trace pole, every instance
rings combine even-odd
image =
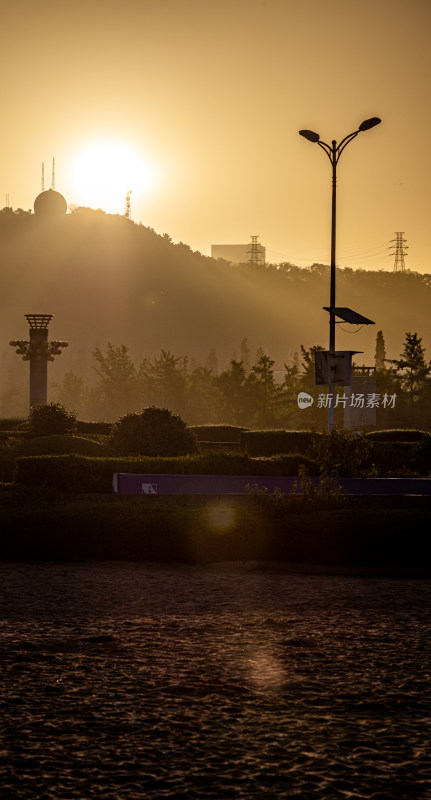
[[[335,140],[332,140],[332,153],[331,157],[332,169],[332,203],[331,226],[331,256],[330,279],[330,311],[329,324],[330,328],[329,335],[330,384],[329,389],[328,426],[328,433],[330,433],[335,423],[335,317],[336,287],[336,202],[337,180],[336,168],[337,166],[337,144]]]

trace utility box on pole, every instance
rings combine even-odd
[[[335,351],[332,355],[330,351],[317,350],[315,353],[315,385],[336,385],[349,386],[351,381],[352,357],[357,351]]]

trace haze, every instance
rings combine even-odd
[[[45,162],[47,187],[50,183],[50,158],[56,158],[56,187],[72,205],[95,205],[83,178],[77,187],[77,162],[95,141],[121,143],[139,156],[152,180],[141,177],[131,186],[132,218],[209,255],[211,243],[247,242],[254,233],[266,247],[269,262],[291,261],[301,266],[329,261],[330,211],[330,167],[322,151],[297,135],[300,128],[316,129],[324,140],[341,139],[367,117],[381,116],[383,124],[355,140],[343,156],[339,171],[338,265],[393,269],[387,246],[395,231],[404,231],[409,247],[408,268],[421,272],[429,272],[431,175],[428,155],[430,50],[429,45],[431,7],[427,0],[338,0],[298,2],[287,0],[167,0],[115,3],[110,0],[68,3],[25,1],[4,5],[0,11],[2,106],[0,165],[0,204],[29,209],[40,189],[41,161]],[[106,210],[124,213],[125,197],[119,181],[117,195]]]

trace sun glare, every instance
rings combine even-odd
[[[117,141],[97,141],[88,145],[78,152],[73,160],[71,168],[71,176],[74,193],[72,201],[78,205],[100,208],[109,213],[124,213],[126,193],[131,191],[133,199],[147,193],[155,183],[156,177],[156,167],[146,160],[131,146],[125,143]]]

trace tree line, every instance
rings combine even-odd
[[[314,355],[316,351],[325,349],[319,344],[306,349],[303,345],[283,370],[276,370],[274,360],[260,348],[252,357],[248,341],[245,337],[227,367],[219,370],[217,354],[212,350],[203,363],[164,349],[153,359],[145,358],[136,364],[127,345],[108,342],[104,348],[96,347],[92,353],[93,384],[89,384],[82,376],[72,371],[66,372],[62,381],[50,385],[49,400],[59,403],[82,419],[114,421],[123,415],[150,406],[166,408],[179,415],[190,425],[209,424],[233,424],[253,428],[326,429],[328,408],[319,407],[318,398],[329,390],[325,387],[315,385]],[[376,397],[392,397],[393,403],[378,403],[377,427],[413,427],[429,429],[431,417],[431,362],[427,361],[422,339],[415,333],[407,332],[398,359],[387,359],[384,335],[380,330],[376,338],[375,354],[376,382]],[[0,416],[18,416],[16,403],[18,388],[13,382],[7,385],[0,396]],[[298,407],[298,396],[301,391],[315,398],[312,406],[304,409]],[[336,421],[342,427],[342,408],[336,410]]]

